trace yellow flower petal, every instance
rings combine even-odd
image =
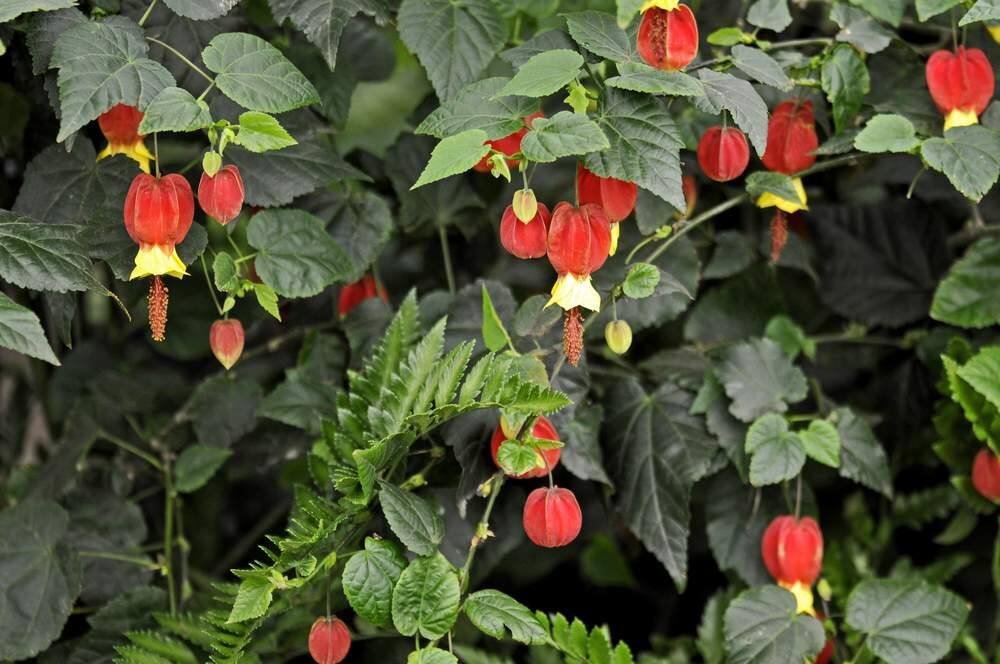
[[[576,307],[582,307],[596,312],[600,310],[601,297],[592,284],[590,275],[581,276],[568,273],[559,276],[552,289],[550,299],[546,307],[557,304],[567,311]]]
[[[974,110],[967,110],[955,109],[948,113],[945,118],[944,131],[947,131],[952,128],[975,125],[979,123],[979,119]]]
[[[130,280],[147,276],[168,275],[179,279],[187,274],[186,267],[177,253],[175,248],[170,248],[168,253],[167,248],[159,245],[143,245],[135,257],[135,267],[130,276]]]
[[[611,223],[611,242],[609,250],[609,256],[614,256],[617,250],[619,241],[620,231],[620,223]]]
[[[141,170],[146,173],[150,173],[150,161],[156,158],[146,147],[142,139],[131,145],[121,144],[109,144],[97,155],[97,162],[107,157],[120,154],[125,155],[138,163]]]
[[[798,195],[798,201],[787,200],[769,192],[766,192],[759,197],[756,202],[757,207],[762,208],[776,207],[781,210],[787,213],[793,213],[801,211],[808,210],[807,197],[801,178],[793,178],[793,185]]]
[[[814,599],[811,587],[799,582],[792,584],[779,584],[794,595],[796,600],[798,614],[807,614],[815,617]]]
[[[995,42],[1000,43],[1000,23],[995,25],[988,25],[987,28],[988,31]]]
[[[643,13],[652,8],[657,8],[669,11],[676,9],[680,3],[679,0],[648,0],[640,7],[640,13]]]

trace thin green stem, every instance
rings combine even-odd
[[[606,89],[603,81],[597,77],[590,64],[585,61],[584,65],[589,76],[602,92]]]
[[[146,22],[151,15],[154,9],[158,2],[158,0],[152,0],[146,10],[141,17],[138,22],[139,27],[143,27]]]
[[[151,454],[140,449],[134,445],[101,429],[98,433],[99,438],[111,443],[128,452],[145,461],[158,470],[163,471],[163,465]]]
[[[197,101],[202,101],[215,86],[215,82],[216,81],[212,80],[206,89],[201,93],[197,99]]]
[[[244,254],[240,248],[233,239],[231,235],[227,231],[226,236],[227,240],[239,257],[242,258]]]
[[[213,285],[209,276],[209,272],[206,261],[204,257],[204,252],[199,257],[205,280],[213,302],[219,315],[222,316],[223,312],[222,307],[217,296]]]
[[[165,522],[163,539],[164,543],[164,571],[167,583],[170,611],[171,615],[177,615],[177,601],[175,583],[173,572],[173,553],[174,497],[175,493],[173,488],[172,473],[169,462],[164,461],[163,472],[165,492],[164,507],[165,512],[164,521]]]
[[[160,565],[148,559],[109,552],[97,551],[79,551],[80,557],[89,558],[102,559],[133,564],[152,570],[160,569]]]
[[[461,591],[463,595],[468,588],[471,570],[472,565],[479,547],[483,543],[480,539],[480,534],[488,530],[490,518],[498,496],[506,478],[503,473],[497,473],[496,478],[492,481],[490,496],[487,505],[481,518],[476,528],[476,533],[468,552],[467,557],[460,574],[461,584]]]
[[[747,194],[740,194],[712,208],[684,223],[647,257],[645,262],[652,263],[670,247],[673,243],[705,222],[747,201],[749,197]]]
[[[156,38],[147,36],[147,40],[160,46],[169,51],[177,57],[194,71],[211,83],[214,84],[215,82],[214,78],[209,75],[196,65],[189,59],[176,49],[168,44]]]
[[[254,259],[258,253],[254,252],[247,255],[242,256],[234,261],[237,265]]]
[[[453,296],[456,292],[456,287],[446,229],[443,225],[438,225],[438,232],[441,248],[447,283],[449,291]]]

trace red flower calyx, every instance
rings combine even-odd
[[[518,216],[514,205],[508,206],[503,215],[500,226],[500,238],[502,246],[511,254],[518,258],[525,259],[534,259],[545,255],[547,248],[547,239],[551,216],[548,207],[540,203],[536,203],[534,216],[527,221],[521,221]]]
[[[642,16],[637,39],[638,53],[647,64],[660,70],[681,70],[688,66],[698,54],[699,36],[697,21],[691,8],[674,0],[650,0],[641,7]]]
[[[711,179],[718,182],[728,182],[741,176],[745,171],[749,163],[750,154],[746,136],[739,128],[715,126],[708,129],[703,135],[698,146],[698,159],[702,172]]]
[[[593,204],[574,207],[563,201],[556,206],[549,225],[547,254],[550,262],[559,275],[552,291],[552,297],[546,306],[557,304],[567,311],[581,306],[596,312],[600,310],[600,295],[592,285],[590,275],[601,267],[608,257],[612,240],[610,222],[603,208]]]
[[[348,629],[344,622],[335,617],[320,617],[313,623],[308,640],[309,652],[316,664],[338,664],[346,658],[351,646],[351,637]]]
[[[514,166],[517,162],[513,157],[521,151],[521,142],[535,119],[545,116],[540,111],[524,118],[524,126],[503,138],[487,141],[493,151],[507,156],[507,166]],[[486,173],[494,170],[490,162],[490,154],[481,160],[473,169],[479,172]]]
[[[823,550],[823,536],[816,521],[809,516],[797,521],[793,516],[782,516],[773,520],[764,533],[761,546],[762,555],[767,569],[779,584],[792,592],[796,597],[799,613],[814,613],[811,587],[818,577],[822,568]]]
[[[225,225],[240,215],[243,206],[245,194],[244,185],[239,169],[234,165],[227,165],[213,175],[203,172],[198,189],[198,201],[203,211],[210,217]]]
[[[527,479],[544,477],[558,465],[561,455],[561,448],[552,448],[538,451],[538,464],[535,468],[521,475],[507,475],[515,479]],[[539,439],[556,441],[560,440],[558,433],[550,421],[544,417],[539,417],[532,430],[532,436]],[[503,443],[507,441],[508,437],[502,423],[497,425],[491,440],[491,456],[497,467],[503,469],[498,460],[498,452]]]
[[[990,450],[984,449],[977,454],[974,462],[972,472],[972,483],[976,490],[985,498],[995,503],[1000,503],[1000,458]]]
[[[554,487],[552,488],[538,488],[530,494],[525,504],[523,514],[523,524],[525,532],[530,540],[538,546],[549,548],[561,547],[570,544],[579,535],[582,525],[582,511],[574,494],[567,489]]]
[[[119,154],[123,154],[137,162],[141,170],[146,173],[150,173],[150,162],[154,157],[145,146],[143,139],[143,135],[139,133],[139,127],[145,115],[135,107],[124,104],[117,104],[98,117],[98,124],[109,144],[96,156],[98,161],[104,158]]]
[[[612,238],[609,255],[614,255],[617,249],[619,234],[618,224],[632,214],[635,207],[638,193],[638,188],[636,184],[611,177],[602,177],[592,173],[581,162],[578,166],[577,179],[577,197],[580,205],[593,204],[603,208],[611,224]]]
[[[210,329],[209,340],[211,349],[214,356],[223,366],[227,371],[238,362],[244,348],[244,329],[240,321],[236,319],[221,319],[214,322]]]
[[[944,130],[979,123],[979,116],[985,111],[995,92],[995,79],[992,66],[981,49],[960,47],[955,51],[939,50],[929,58],[926,68],[926,79],[929,90],[936,105],[945,118]]]
[[[341,290],[338,301],[338,312],[341,318],[346,317],[351,311],[365,300],[378,297],[388,303],[388,295],[383,285],[378,283],[372,275],[366,275],[358,281],[344,286]]]

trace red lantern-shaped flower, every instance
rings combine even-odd
[[[351,637],[347,627],[340,619],[333,617],[321,617],[316,620],[311,629],[308,642],[309,653],[317,664],[338,664],[346,658],[351,646]]]
[[[769,170],[789,175],[793,175],[812,166],[816,160],[815,150],[818,146],[818,137],[816,131],[812,101],[785,100],[775,108],[770,119],[767,145],[762,161]]]
[[[593,204],[603,208],[611,224],[612,239],[609,255],[614,255],[616,251],[619,237],[619,223],[627,218],[635,208],[638,192],[638,187],[635,183],[623,181],[615,178],[597,176],[580,163],[578,167],[577,180],[577,197],[580,205]]]
[[[193,222],[194,206],[192,190],[187,180],[175,173],[159,178],[146,174],[139,174],[134,178],[127,195],[124,208],[124,221],[128,234],[139,247],[130,279],[148,276],[153,277],[149,295],[149,320],[153,340],[164,341],[167,312],[168,292],[160,277],[166,275],[181,278],[186,275],[186,267],[177,254],[176,245],[184,240]]]
[[[338,301],[338,313],[342,318],[348,315],[351,311],[365,300],[379,297],[388,303],[388,295],[384,287],[371,275],[365,275],[361,280],[344,286],[341,290]]]
[[[982,49],[959,47],[955,52],[944,50],[936,51],[928,61],[926,68],[927,84],[933,99],[941,113],[945,115],[944,131],[951,128],[977,124],[979,116],[985,111],[995,92],[995,79],[992,67]]]
[[[578,536],[582,526],[582,512],[574,494],[566,489],[556,487],[554,488],[538,488],[531,493],[526,501],[523,513],[523,525],[528,538],[538,546],[549,548],[566,546]]]
[[[539,453],[539,463],[537,467],[521,475],[511,476],[515,479],[527,479],[544,477],[558,465],[561,455],[561,448],[545,449]],[[560,441],[557,431],[546,417],[540,417],[532,430],[532,436],[538,439]],[[499,449],[508,438],[502,422],[495,429],[491,442],[491,456],[498,468],[502,468],[497,457]]]
[[[511,254],[522,259],[534,259],[545,255],[547,246],[547,236],[551,217],[548,207],[538,202],[536,216],[527,222],[522,222],[517,216],[513,206],[508,206],[503,215],[500,227],[500,238],[502,246]]]
[[[524,126],[518,130],[507,136],[496,140],[487,141],[487,144],[494,150],[510,157],[520,152],[521,148],[521,143],[532,123],[537,118],[544,117],[543,113],[539,112],[524,118]],[[486,173],[491,171],[489,155],[481,160],[473,169],[479,172]],[[514,165],[516,160],[508,159],[508,165]]]
[[[220,224],[224,225],[236,218],[242,210],[245,194],[243,181],[238,168],[234,165],[227,165],[213,176],[203,173],[198,187],[198,200],[202,209],[208,216],[217,220]]]
[[[212,353],[227,371],[238,362],[244,348],[244,329],[240,321],[236,319],[225,319],[214,322],[210,330],[209,340]]]
[[[681,4],[676,0],[650,0],[641,7],[642,16],[637,39],[638,53],[646,63],[656,68],[664,70],[683,70],[697,55],[699,43],[698,25],[693,12],[687,5]]]
[[[150,173],[150,161],[155,157],[148,150],[138,129],[144,117],[143,113],[133,106],[122,104],[117,104],[98,117],[98,124],[109,144],[96,156],[98,161],[106,157],[123,154],[138,162],[140,169],[146,173]]]
[[[746,136],[739,128],[715,126],[708,129],[701,138],[698,148],[698,160],[704,174],[711,179],[720,182],[726,182],[740,177],[745,171],[749,163],[750,154]]]
[[[778,583],[792,592],[796,596],[799,613],[813,613],[813,601],[811,587],[818,577],[822,568],[823,550],[823,537],[818,525],[814,519],[808,517],[798,520],[791,516],[784,516],[774,519],[766,530],[762,539],[761,550],[766,567]]]
[[[972,472],[972,481],[975,488],[982,496],[995,503],[1000,503],[1000,458],[990,450],[984,449],[977,454],[974,462]]]

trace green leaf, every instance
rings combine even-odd
[[[258,252],[254,267],[264,283],[272,287],[278,294],[288,297],[310,297],[319,293],[328,286],[343,279],[351,268],[350,261],[339,246],[330,236],[319,219],[301,210],[265,210],[253,216],[248,227],[247,240]]]
[[[492,303],[490,296],[484,282],[482,288],[482,336],[488,349],[495,352],[500,350],[512,343],[510,336]]]
[[[56,40],[69,28],[87,21],[86,16],[78,9],[74,7],[65,9],[40,13],[32,16],[28,25],[26,42],[32,58],[32,73],[36,75],[45,74],[49,67],[52,51]]]
[[[843,3],[835,3],[830,13],[830,18],[843,29],[836,36],[837,41],[848,43],[869,54],[877,53],[888,47],[895,35],[892,31],[886,28],[876,21],[867,13]]]
[[[467,85],[477,80],[502,47],[506,39],[506,29],[502,18],[490,0],[402,0],[397,17],[400,37],[409,50],[415,54],[427,72],[435,90],[442,101],[450,100]]]
[[[938,661],[946,655],[969,613],[969,605],[956,595],[945,589],[920,580],[891,580],[869,579],[858,584],[848,597],[846,623],[866,635],[866,641],[873,654],[891,664],[930,664]]]
[[[850,0],[852,4],[857,5],[876,18],[885,21],[894,27],[899,28],[907,4],[910,4],[908,0]]]
[[[534,121],[531,128],[523,138],[521,149],[526,158],[533,162],[546,163],[553,162],[562,157],[581,155],[610,148],[609,140],[598,125],[586,116],[567,111],[562,111],[549,118],[539,118]]]
[[[498,96],[516,95],[532,97],[542,97],[552,94],[561,89],[578,76],[584,63],[583,57],[575,51],[564,49],[559,49],[538,53],[521,66],[515,75],[498,94]]]
[[[816,351],[816,342],[807,336],[802,328],[786,315],[779,315],[770,320],[765,331],[765,337],[778,344],[789,358],[793,360],[802,352],[807,358],[814,359]]]
[[[724,619],[725,642],[730,664],[785,664],[815,656],[824,645],[825,637],[822,625],[812,616],[796,614],[796,599],[790,592],[777,586],[769,585],[744,591],[727,608]]]
[[[841,444],[839,472],[841,476],[860,483],[891,498],[893,494],[892,480],[887,457],[880,443],[867,423],[847,408],[842,408],[835,411],[830,420],[836,422]]]
[[[72,7],[76,4],[76,0],[6,0],[0,7],[0,23],[4,23],[12,20],[25,13],[39,11],[49,11],[63,9]]]
[[[787,200],[798,200],[798,195],[791,177],[781,173],[769,171],[757,171],[746,177],[746,189],[750,197],[755,200],[765,193],[770,193]]]
[[[60,292],[100,289],[102,285],[92,276],[90,263],[77,239],[79,227],[59,224],[41,224],[0,209],[0,278],[15,285],[28,289]]]
[[[451,564],[439,553],[433,556],[414,559],[403,572],[393,592],[392,615],[394,626],[402,635],[411,637],[418,633],[426,639],[440,639],[453,627],[459,611],[460,591],[458,576]]]
[[[345,595],[353,608],[359,616],[376,626],[384,626],[390,621],[393,589],[407,564],[406,560],[395,544],[389,541],[367,537],[364,544],[364,549],[351,557],[346,564],[343,573],[343,586]]]
[[[186,90],[176,87],[167,87],[160,91],[147,108],[139,128],[139,132],[146,135],[161,131],[189,132],[207,128],[213,123],[207,103],[197,100]]]
[[[406,664],[458,664],[459,661],[455,655],[435,647],[427,647],[413,652],[408,655]]]
[[[848,128],[861,108],[863,100],[870,90],[870,77],[867,67],[856,50],[848,45],[838,45],[822,65],[821,80],[822,87],[833,107],[833,116],[838,133]]]
[[[637,92],[675,96],[685,96],[696,97],[705,94],[705,90],[700,80],[682,72],[676,71],[662,71],[641,63],[626,63],[619,65],[619,75],[606,79],[605,84],[610,87]]]
[[[239,130],[233,142],[255,153],[277,150],[296,145],[297,141],[284,129],[276,118],[265,113],[254,111],[249,111],[241,114],[239,120]]]
[[[238,4],[239,0],[164,0],[165,4],[177,14],[195,20],[210,20],[220,18],[229,12],[234,6]]]
[[[184,409],[193,424],[198,441],[205,446],[230,447],[253,429],[256,425],[255,413],[262,396],[260,386],[254,381],[247,379],[233,379],[227,376],[217,375],[202,382],[194,391]]]
[[[362,12],[376,18],[380,23],[384,23],[389,17],[382,0],[269,0],[269,4],[275,19],[279,24],[290,19],[294,25],[305,33],[307,39],[319,49],[331,72],[336,68],[338,52],[344,28],[353,17]]]
[[[637,14],[646,0],[617,0],[617,19],[618,25],[622,28],[627,28],[632,21],[633,17]]]
[[[664,102],[653,97],[609,88],[603,96],[596,120],[612,145],[609,149],[587,155],[585,165],[592,172],[602,177],[611,177],[634,183],[666,201],[678,209],[687,209],[682,189],[679,151],[683,146],[683,140]]]
[[[652,295],[660,281],[660,271],[656,266],[646,263],[636,263],[631,266],[622,284],[622,288],[625,295],[634,299],[642,299]]]
[[[912,151],[920,145],[913,124],[903,116],[892,114],[880,114],[872,118],[854,140],[855,147],[861,151],[871,153],[904,153]]]
[[[724,664],[726,655],[724,645],[724,613],[733,596],[730,591],[722,590],[712,595],[706,604],[698,628],[697,647],[706,664]]]
[[[469,170],[492,151],[490,146],[486,144],[487,136],[483,130],[473,129],[443,139],[435,146],[429,161],[416,182],[412,185],[411,190]]]
[[[635,53],[634,43],[610,14],[602,11],[583,11],[564,14],[569,34],[578,44],[598,57],[617,62],[633,60]]]
[[[959,22],[959,26],[965,26],[978,21],[993,21],[1000,20],[1000,0],[978,0],[962,18]]]
[[[806,458],[803,442],[797,434],[789,431],[787,421],[780,415],[769,413],[757,419],[749,428],[746,438],[746,452],[752,455],[749,478],[752,486],[761,486],[778,483],[794,478],[800,473]]]
[[[490,140],[506,137],[524,127],[524,118],[538,110],[538,101],[529,98],[512,96],[507,97],[497,96],[510,79],[499,77],[492,77],[469,85],[455,96],[430,113],[414,132],[442,138],[473,129],[482,129]]]
[[[38,316],[30,309],[20,306],[0,291],[0,346],[28,356],[43,360],[59,367],[60,363],[50,346]]]
[[[408,549],[419,555],[426,556],[434,554],[444,535],[444,523],[432,504],[409,491],[405,491],[389,483],[382,483],[379,496],[383,511],[392,531]]]
[[[741,421],[752,422],[762,415],[771,411],[782,413],[786,411],[789,403],[796,403],[806,397],[808,388],[805,376],[789,359],[777,344],[769,340],[757,339],[728,347],[721,352],[715,366],[717,374],[732,402],[730,412]]]
[[[248,577],[241,582],[230,613],[225,624],[237,623],[260,617],[265,614],[272,601],[274,586],[270,579],[256,575]]]
[[[971,126],[951,129],[941,138],[932,138],[924,141],[921,151],[924,160],[929,167],[944,174],[959,192],[976,202],[980,201],[990,190],[1000,175],[1000,133],[982,126]]]
[[[792,20],[788,7],[788,0],[757,0],[749,9],[746,20],[752,25],[777,32],[781,32],[791,24]]]
[[[80,564],[75,553],[66,540],[70,516],[57,504],[48,500],[30,499],[0,512],[0,601],[7,607],[0,625],[0,659],[19,660],[31,658],[44,650],[59,637],[81,590]]]
[[[737,27],[724,27],[716,30],[709,34],[706,39],[710,44],[718,46],[735,46],[733,45],[744,43],[748,36],[744,31]]]
[[[780,64],[762,50],[742,45],[735,45],[731,51],[734,65],[750,77],[760,82],[784,91],[791,90],[792,82],[786,74]]]
[[[919,20],[924,22],[962,3],[962,0],[916,0],[916,9]]]
[[[130,20],[116,16],[100,22],[81,23],[63,33],[56,41],[49,66],[59,69],[58,82],[60,106],[60,129],[56,141],[61,142],[118,103],[125,103],[144,110],[163,89],[175,85],[173,77],[162,65],[146,57],[148,48],[142,29]]]
[[[351,259],[353,269],[345,280],[349,282],[357,281],[367,272],[385,245],[394,229],[394,225],[392,213],[385,199],[376,192],[367,189],[360,191],[350,191],[334,195],[333,214],[329,227],[333,237]]]
[[[716,72],[710,69],[701,69],[698,73],[705,90],[705,97],[695,99],[695,103],[702,111],[717,115],[724,109],[730,112],[738,127],[746,133],[758,154],[763,156],[767,144],[768,122],[768,112],[766,104],[750,83],[729,74]],[[677,209],[687,209],[682,206]]]
[[[231,293],[238,289],[240,285],[239,275],[237,266],[234,260],[230,254],[225,252],[219,252],[214,259],[212,268],[215,287],[222,292]]]
[[[830,467],[836,468],[840,467],[840,459],[841,439],[836,427],[827,420],[813,420],[807,429],[799,432],[799,437],[805,448],[806,454],[811,458]]]
[[[191,493],[201,488],[210,480],[232,454],[231,450],[215,446],[199,445],[188,446],[178,457],[174,467],[174,488],[181,493]]]
[[[319,95],[312,83],[276,48],[261,38],[247,33],[232,32],[217,35],[202,52],[202,59],[209,70],[217,74],[215,79],[216,85],[226,96],[247,109],[272,113],[281,113],[320,102]]]
[[[504,640],[508,629],[514,641],[528,645],[540,645],[548,642],[548,635],[531,610],[504,593],[496,590],[481,590],[469,595],[464,604],[466,614],[472,623],[484,633],[498,640]]]
[[[278,307],[278,300],[277,293],[268,285],[262,283],[258,284],[254,284],[254,292],[259,305],[263,309],[275,319],[281,322],[281,316]]]
[[[939,321],[960,327],[980,329],[1000,323],[1000,302],[996,296],[1000,285],[1000,240],[986,238],[978,241],[969,248],[964,256],[954,264],[946,277],[937,285],[930,316]]]
[[[506,472],[514,476],[523,475],[544,466],[545,462],[541,455],[532,446],[513,440],[507,440],[500,445],[497,454],[497,461]]]

